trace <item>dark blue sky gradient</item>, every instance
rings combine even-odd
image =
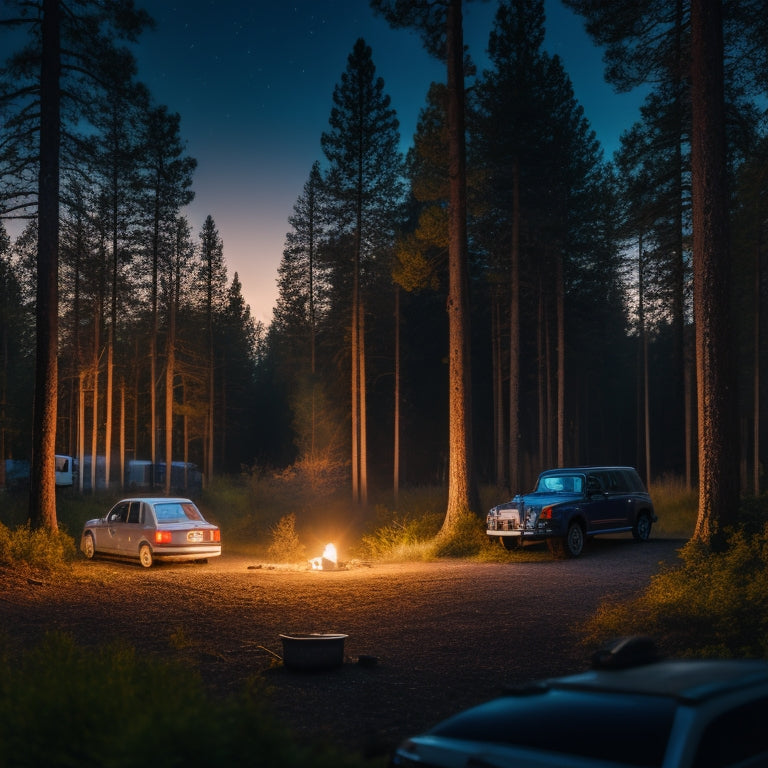
[[[230,278],[237,271],[254,318],[269,324],[275,299],[277,273],[291,212],[315,160],[323,161],[319,138],[328,125],[334,86],[338,84],[356,40],[362,36],[371,47],[375,66],[400,120],[404,151],[409,145],[431,81],[444,81],[444,65],[427,56],[416,33],[390,29],[384,20],[373,15],[366,0],[297,0],[293,2],[222,0],[188,0],[176,4],[163,0],[137,1],[155,17],[157,28],[144,34],[137,49],[140,79],[148,84],[156,101],[181,114],[181,130],[190,155],[199,161],[194,183],[196,199],[186,212],[196,234],[207,214],[212,214],[224,243],[224,255]],[[639,95],[617,95],[604,83],[601,53],[590,44],[580,20],[561,7],[559,0],[546,0],[547,52],[560,55],[585,113],[610,157],[618,145],[619,135],[638,119]],[[465,42],[481,68],[497,2],[465,3]]]

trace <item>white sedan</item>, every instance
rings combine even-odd
[[[91,559],[98,555],[104,555],[138,559],[141,565],[148,568],[156,560],[179,561],[204,561],[221,554],[221,540],[219,527],[206,521],[194,502],[185,498],[142,498],[121,499],[104,517],[87,521],[82,532],[80,548],[87,558]]]

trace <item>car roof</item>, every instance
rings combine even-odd
[[[613,693],[630,693],[665,696],[692,703],[697,703],[738,690],[760,685],[768,685],[768,662],[760,660],[722,659],[688,659],[684,660],[664,660],[621,669],[597,669],[566,677],[547,680],[544,685],[549,688],[588,691],[601,691]]]
[[[153,505],[157,503],[194,503],[189,498],[181,497],[129,497],[131,498],[122,499],[119,503],[134,501],[141,501]]]
[[[596,465],[594,466],[582,466],[555,468],[543,471],[539,474],[544,475],[555,473],[570,472],[578,472],[582,473],[587,472],[611,470],[627,470],[633,472],[637,471],[634,467],[621,465]]]

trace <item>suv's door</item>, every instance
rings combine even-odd
[[[604,507],[604,514],[601,522],[602,530],[617,530],[626,529],[632,525],[634,512],[633,511],[632,497],[623,473],[615,469],[599,472],[606,498],[606,503]]]

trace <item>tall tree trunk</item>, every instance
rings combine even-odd
[[[36,357],[29,515],[32,526],[57,530],[55,486],[55,462],[58,380],[57,356],[58,348],[58,258],[59,236],[59,159],[60,137],[60,8],[58,0],[43,0],[40,108],[40,158],[38,184],[38,231],[36,333]]]
[[[451,535],[462,516],[480,507],[473,469],[472,440],[470,326],[468,287],[468,255],[466,209],[465,102],[463,61],[462,0],[450,0],[447,13],[446,45],[448,102],[447,111],[449,196],[449,291],[448,300],[449,334],[449,469],[447,511],[441,530],[441,535]]]
[[[513,196],[511,257],[510,270],[510,292],[509,401],[509,491],[515,493],[520,487],[520,449],[519,445],[520,433],[519,413],[520,365],[520,206],[519,161],[515,156],[512,173]]]
[[[495,480],[498,487],[504,487],[506,476],[505,472],[507,457],[505,451],[505,432],[504,405],[503,400],[504,394],[502,364],[502,328],[501,297],[498,289],[492,289],[491,302],[491,353],[492,375],[493,421],[493,432],[495,451]]]
[[[175,372],[175,302],[173,296],[172,279],[169,286],[171,294],[169,298],[169,323],[166,354],[165,399],[165,460],[166,468],[164,489],[166,494],[170,495],[172,478],[173,432],[173,384]]]
[[[651,480],[650,424],[649,393],[648,337],[645,316],[645,276],[643,246],[643,240],[641,234],[638,246],[638,309],[640,348],[641,380],[643,426],[642,433],[643,437],[645,472],[645,481],[647,485]]]
[[[367,450],[367,399],[365,353],[365,310],[364,305],[361,301],[359,312],[359,321],[360,325],[358,337],[359,359],[359,400],[360,448],[360,503],[364,506],[368,504]]]
[[[761,294],[760,290],[761,282],[761,237],[762,229],[758,223],[758,241],[755,251],[754,298],[753,346],[753,474],[752,486],[754,496],[760,496],[760,455],[759,451],[760,443],[760,334],[761,308]]]
[[[725,546],[724,529],[737,521],[739,498],[737,413],[734,368],[730,361],[733,344],[729,313],[730,298],[729,219],[725,131],[722,8],[720,0],[691,0],[693,136],[692,149],[694,274],[694,310],[696,330],[698,405],[699,475],[699,508],[694,537],[715,549]]]
[[[557,415],[557,464],[562,467],[566,464],[565,449],[566,442],[565,425],[565,317],[564,294],[563,259],[562,253],[558,252],[555,257],[556,261],[556,307],[557,329]]]
[[[395,284],[395,355],[394,366],[395,370],[394,381],[394,425],[393,448],[393,492],[395,508],[399,501],[400,477],[400,400],[401,396],[400,389],[401,364],[400,355],[400,286]]]
[[[360,500],[359,427],[359,324],[358,316],[359,312],[359,276],[356,255],[353,270],[352,304],[351,311],[351,348],[350,352],[351,372],[351,444],[352,500],[356,505]]]

